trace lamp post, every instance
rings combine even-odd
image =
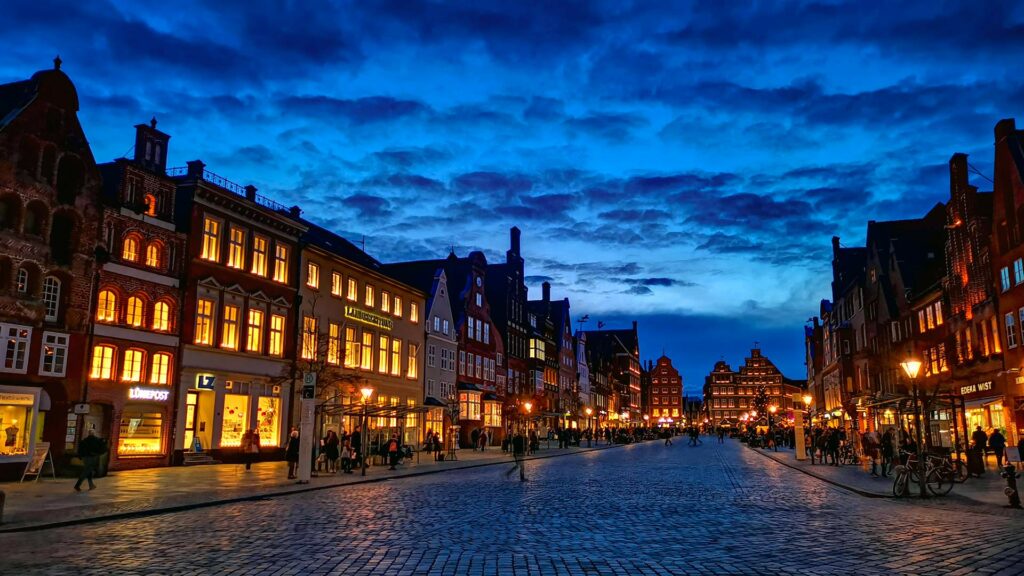
[[[593,409],[588,406],[585,410],[587,417],[588,435],[587,433],[588,448],[591,447],[591,440],[594,435],[594,431],[591,417],[593,413]]]
[[[523,406],[526,412],[524,426],[524,431],[523,431],[527,445],[526,453],[529,454],[532,450],[530,447],[530,443],[529,424],[531,411],[533,406],[531,402],[525,402]]]
[[[373,393],[374,389],[368,385],[360,389],[363,407],[362,422],[362,434],[360,450],[361,477],[366,475],[366,454],[369,442],[368,423],[368,402]]]
[[[776,413],[778,408],[774,405],[770,405],[768,409],[769,413],[768,418],[768,433],[771,439],[775,453],[778,451],[777,442],[774,431],[774,416]]]
[[[921,419],[919,399],[919,392],[916,380],[922,363],[916,359],[911,357],[901,362],[901,366],[912,383],[914,408],[915,428],[915,432],[917,448],[917,463],[920,494],[920,498],[927,498],[926,487],[925,468],[924,464],[922,438]]]

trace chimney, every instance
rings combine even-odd
[[[251,201],[255,201],[256,197],[257,188],[253,185],[249,185],[245,186],[245,195],[246,199]]]
[[[518,256],[520,253],[520,240],[521,232],[518,227],[513,226],[510,230],[510,251]]]
[[[1003,119],[998,122],[995,127],[995,138],[997,144],[1011,134],[1016,131],[1015,124],[1015,119],[1011,118]]]
[[[544,302],[550,302],[550,289],[551,287],[549,282],[546,281],[542,283],[542,292],[543,296],[542,297]]]
[[[950,174],[950,181],[951,193],[953,192],[966,190],[968,184],[967,169],[967,155],[962,153],[954,153],[949,162]]]
[[[637,330],[637,322],[635,319],[632,323],[633,331],[636,332]]]
[[[195,160],[187,162],[187,175],[198,179],[202,179],[205,168],[205,164],[200,160]]]
[[[301,208],[297,205],[289,208],[289,216],[296,219],[300,218],[301,212]],[[255,191],[255,187],[253,190]]]
[[[832,241],[833,259],[835,262],[838,258],[840,247],[840,238],[837,236],[833,236]]]

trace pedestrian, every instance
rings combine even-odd
[[[832,430],[829,434],[827,442],[827,449],[832,465],[838,467],[839,465],[839,459],[840,435],[837,430]]]
[[[324,453],[328,472],[336,473],[338,470],[338,462],[340,455],[340,440],[335,431],[329,430],[324,442]]]
[[[527,480],[525,476],[525,468],[524,459],[526,448],[526,444],[527,440],[521,431],[516,433],[512,440],[511,444],[514,461],[513,467],[506,472],[505,477],[509,477],[518,467],[520,475],[520,481],[524,482]]]
[[[473,429],[471,433],[471,442],[473,450],[476,451],[479,445],[480,433],[480,429]]]
[[[342,472],[346,474],[352,474],[353,451],[350,442],[346,441],[342,446],[339,453],[341,464]]]
[[[298,429],[292,429],[286,448],[286,460],[288,463],[288,479],[296,479],[298,466],[300,448],[299,433]]]
[[[363,463],[362,440],[362,434],[360,426],[356,426],[351,434],[350,439],[351,444],[356,467],[362,468]]]
[[[984,468],[988,437],[980,425],[977,426],[975,431],[972,435],[972,440],[974,444],[974,448],[979,451]]]
[[[398,439],[397,434],[393,434],[387,445],[387,454],[390,466],[388,470],[395,470],[399,459],[400,449],[400,442]]]
[[[94,430],[90,429],[85,437],[79,442],[78,451],[78,456],[83,460],[83,468],[74,487],[74,491],[81,491],[81,485],[84,480],[88,480],[89,490],[94,490],[96,486],[93,479],[98,467],[100,456],[107,452],[106,442],[95,434]]]
[[[671,434],[668,430],[662,432],[662,434],[664,438],[664,446],[671,446],[672,444],[671,438]]]
[[[721,426],[717,428],[717,433],[718,443],[720,444],[724,444],[725,432],[725,428]]]
[[[877,468],[877,459],[880,440],[876,431],[869,431],[864,433],[862,440],[864,454],[870,458],[871,462],[871,477],[878,477]]]
[[[1006,447],[1006,439],[997,427],[988,438],[988,445],[995,455],[997,463],[997,469],[1001,469]]]
[[[433,444],[434,457],[435,461],[443,461],[442,446],[443,446],[442,439],[439,433],[434,435],[432,442]]]
[[[539,450],[540,438],[536,430],[531,430],[529,434],[529,453],[531,454],[535,453]]]
[[[489,432],[485,429],[481,431],[479,438],[479,443],[480,451],[484,452],[489,440]]]
[[[882,461],[881,468],[881,476],[888,478],[888,471],[891,471],[895,454],[894,449],[894,429],[890,428],[883,433],[880,443],[880,449]]]
[[[245,466],[245,470],[249,471],[253,462],[258,459],[261,446],[258,430],[254,429],[250,429],[243,434],[241,442],[241,447],[243,459]]]

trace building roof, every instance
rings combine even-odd
[[[37,84],[35,80],[25,80],[21,81],[0,85],[0,131],[21,113],[35,98],[37,94]]]
[[[309,228],[304,236],[308,244],[313,245],[356,264],[375,271],[382,272],[382,266],[380,262],[369,255],[341,236],[303,218],[297,219]]]
[[[474,258],[479,258],[485,263],[487,262],[481,252],[474,251],[465,257],[459,258],[452,251],[446,259],[426,260],[381,264],[381,272],[420,289],[430,294],[433,286],[433,279],[438,269],[443,268],[447,277],[448,287],[448,295],[454,318],[457,324],[464,315],[466,297],[470,287],[469,277],[472,271]]]

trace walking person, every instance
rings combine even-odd
[[[338,471],[338,462],[340,455],[340,440],[336,432],[329,430],[324,442],[324,451],[328,472],[335,473]]]
[[[480,429],[474,429],[471,433],[471,442],[473,450],[476,451],[479,446],[480,434]]]
[[[878,477],[877,468],[877,460],[879,444],[879,438],[876,431],[868,431],[863,434],[862,439],[862,443],[864,454],[871,459],[871,477]]]
[[[484,452],[489,440],[489,432],[485,429],[481,431],[480,438],[480,452]]]
[[[725,432],[725,431],[724,427],[718,427],[717,432],[718,443],[720,444],[724,444]]]
[[[253,462],[258,459],[261,446],[259,432],[255,429],[250,429],[243,434],[241,442],[241,447],[243,455],[243,460],[245,464],[245,470],[249,471]]]
[[[400,449],[400,443],[398,439],[397,434],[393,434],[387,445],[387,454],[389,461],[389,470],[395,470],[399,459]]]
[[[985,460],[988,437],[981,426],[977,426],[975,431],[972,435],[972,439],[975,449],[979,451],[983,467],[985,467]]]
[[[882,461],[881,468],[881,476],[887,478],[889,470],[891,471],[895,454],[894,447],[894,430],[890,427],[882,436],[880,444],[880,449]]]
[[[286,448],[286,460],[288,463],[288,479],[296,479],[299,457],[300,448],[299,431],[294,428],[290,433]]]
[[[832,430],[828,438],[827,446],[829,457],[832,461],[832,465],[838,467],[839,465],[839,459],[840,435],[836,430]]]
[[[997,470],[1001,469],[1003,465],[1003,459],[1005,455],[1006,445],[1006,440],[997,427],[988,438],[988,445],[994,453],[997,463]]]
[[[74,491],[81,491],[81,485],[84,480],[88,480],[89,490],[94,490],[96,486],[93,480],[95,474],[98,468],[99,461],[99,457],[107,451],[106,442],[102,439],[95,435],[95,431],[90,429],[85,437],[79,442],[78,451],[78,456],[83,460],[83,468],[74,487]]]
[[[361,427],[356,426],[350,437],[350,441],[353,453],[352,457],[355,461],[356,467],[363,468],[362,436]]]
[[[505,477],[509,477],[518,467],[520,475],[520,481],[526,481],[525,472],[524,456],[525,456],[527,440],[521,432],[517,432],[512,440],[511,445],[514,461],[513,467],[506,472]]]
[[[353,451],[350,442],[346,440],[340,451],[341,464],[343,473],[348,474],[352,474]]]

